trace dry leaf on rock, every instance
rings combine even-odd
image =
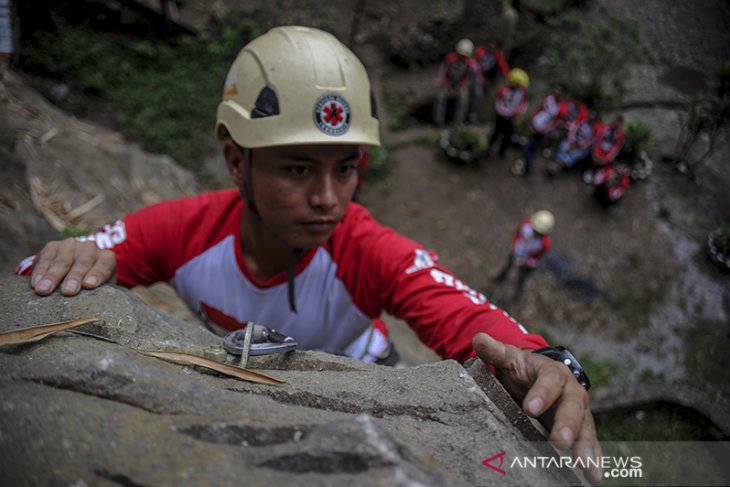
[[[284,384],[284,381],[256,372],[246,369],[218,362],[194,355],[175,352],[141,352],[147,355],[180,364],[201,366],[224,374],[236,378],[262,384],[277,385]]]
[[[40,340],[54,333],[68,329],[77,327],[95,322],[100,320],[94,318],[86,318],[50,324],[40,325],[28,327],[16,330],[5,331],[0,333],[0,346],[5,345],[28,343]]]

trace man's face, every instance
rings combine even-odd
[[[357,165],[360,153],[357,145],[299,145],[293,146],[254,149],[252,171],[253,200],[264,227],[293,248],[312,248],[327,242],[337,223],[341,220],[357,186]]]

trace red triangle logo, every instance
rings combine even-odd
[[[504,462],[504,458],[506,454],[506,451],[503,451],[483,461],[483,465],[489,468],[502,475],[506,475],[506,471],[500,468]],[[497,459],[499,459],[499,466],[492,465],[492,462]]]

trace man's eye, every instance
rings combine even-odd
[[[339,166],[338,169],[338,174],[343,175],[348,175],[356,171],[357,169],[357,164],[353,163],[347,163],[349,164],[344,164]]]
[[[308,168],[304,166],[290,166],[289,168],[288,166],[288,171],[292,174],[298,176],[302,176],[308,174]]]

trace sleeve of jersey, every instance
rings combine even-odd
[[[117,276],[119,284],[126,287],[151,284],[170,280],[183,258],[185,238],[183,236],[185,222],[181,221],[181,215],[195,220],[194,211],[184,211],[189,202],[184,198],[152,205],[125,217],[124,226],[126,237],[123,241],[111,248],[117,256]]]
[[[167,280],[159,255],[166,233],[163,206],[156,205],[125,216],[123,223],[125,239],[110,249],[117,255],[117,278],[118,284],[127,287],[131,287],[139,285],[149,285],[156,282]]]
[[[472,345],[474,334],[485,331],[495,338],[523,349],[537,349],[547,345],[542,337],[529,333],[505,312],[488,302],[485,296],[469,287],[438,264],[436,254],[424,250],[421,246],[389,229],[372,224],[368,232],[366,251],[358,261],[356,273],[358,283],[355,298],[371,316],[377,316],[383,308],[390,314],[407,322],[423,342],[441,356],[462,362],[475,355]]]
[[[501,50],[498,50],[496,53],[499,67],[501,72],[505,79],[507,79],[509,74],[509,67],[503,54]]]

